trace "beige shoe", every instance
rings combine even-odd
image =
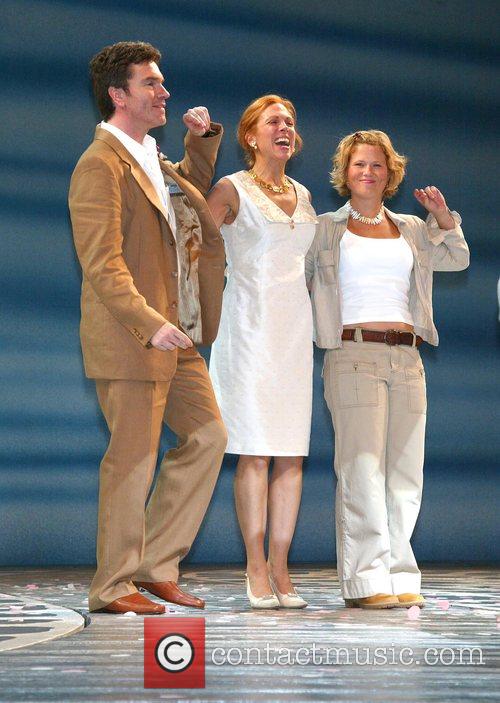
[[[270,574],[269,578],[271,586],[279,602],[280,607],[284,608],[295,609],[299,609],[304,608],[308,605],[307,601],[300,596],[295,590],[292,592],[284,594],[280,592],[277,588],[276,584]]]
[[[407,593],[396,595],[399,603],[399,607],[404,607],[408,608],[416,605],[421,608],[425,607],[426,602],[423,596],[419,594]]]
[[[247,596],[250,602],[251,607],[255,609],[275,609],[280,607],[280,603],[277,597],[274,593],[260,597],[254,596],[252,592],[250,587],[248,575],[245,573],[246,583],[246,588]]]
[[[358,607],[364,609],[387,609],[397,607],[401,607],[397,596],[379,593],[372,596],[362,598],[350,599],[345,599],[346,607],[354,608]]]

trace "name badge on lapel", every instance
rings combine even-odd
[[[170,196],[180,195],[184,194],[182,190],[176,182],[175,182],[170,183],[169,181],[168,185],[168,189]]]

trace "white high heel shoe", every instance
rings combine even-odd
[[[299,609],[304,608],[308,605],[307,601],[300,596],[296,591],[285,594],[281,593],[277,588],[276,584],[273,579],[271,575],[269,575],[270,584],[278,600],[280,607],[284,608],[295,609]]]
[[[247,596],[250,602],[251,607],[255,609],[275,609],[280,607],[280,602],[275,594],[271,594],[260,597],[254,596],[250,588],[249,579],[247,574],[245,572],[246,584],[246,590]]]

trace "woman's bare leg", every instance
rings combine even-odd
[[[303,457],[275,457],[273,470],[268,492],[269,532],[269,556],[268,561],[269,569],[279,591],[286,594],[294,590],[289,576],[287,563],[289,550],[295,529],[302,491],[302,463]]]
[[[234,484],[234,489],[236,510],[240,527],[245,545],[247,557],[247,571],[253,595],[257,597],[273,594],[269,581],[264,545],[267,522],[268,480],[268,473],[270,457],[241,455],[237,466]]]

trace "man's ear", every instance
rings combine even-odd
[[[115,107],[123,107],[124,103],[125,96],[125,92],[123,88],[118,88],[111,86],[108,89],[108,93],[111,98]]]

